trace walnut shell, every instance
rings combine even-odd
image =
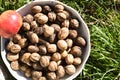
[[[23,21],[26,22],[31,23],[33,20],[34,19],[32,15],[30,14],[25,15],[27,16],[23,16]]]
[[[71,19],[70,22],[70,27],[75,28],[75,29],[79,27],[79,21],[76,19]]]
[[[13,41],[9,41],[9,43],[7,45],[7,50],[9,51],[12,45],[14,44]]]
[[[35,29],[34,28],[38,27],[38,23],[36,21],[32,21],[30,24],[31,29]]]
[[[86,44],[86,42],[84,38],[82,37],[78,37],[76,40],[76,44],[80,46],[85,46]]]
[[[15,34],[13,37],[13,42],[15,43],[19,43],[17,42],[21,39],[21,35],[19,34]]]
[[[66,42],[69,48],[71,48],[73,45],[73,40],[71,39],[66,39]]]
[[[49,56],[42,56],[40,59],[40,65],[43,67],[47,67],[49,65],[50,61],[50,60]]]
[[[61,22],[62,22],[67,19],[66,15],[64,13],[60,12],[58,13],[57,14],[57,20]]]
[[[75,73],[76,71],[76,69],[74,65],[67,65],[65,68],[67,74],[71,75]]]
[[[26,68],[25,75],[28,79],[29,78],[31,77],[31,73],[32,71],[29,67],[27,70]]]
[[[38,79],[40,80],[47,80],[46,77],[43,76]]]
[[[40,51],[39,50],[39,48],[38,47],[33,45],[29,45],[27,50],[32,53]]]
[[[75,57],[77,58],[74,58],[73,64],[76,65],[77,65],[81,64],[81,58],[79,57]]]
[[[47,74],[48,78],[48,79],[52,80],[56,80],[57,76],[56,76],[55,72],[50,72]]]
[[[46,13],[51,12],[52,9],[51,8],[49,5],[45,5],[44,7],[43,5],[43,13],[48,14]]]
[[[38,18],[36,15],[35,18],[35,19],[38,23],[43,24],[47,23],[48,21],[48,17],[44,14],[40,13],[42,14],[39,14]]]
[[[6,56],[9,62],[10,61],[15,61],[19,59],[19,54],[17,54],[7,53],[7,56]]]
[[[82,53],[81,48],[79,46],[76,46],[72,47],[72,48],[70,52],[72,54],[75,56],[80,57]]]
[[[48,42],[47,46],[47,50],[49,53],[53,53],[57,51],[57,47],[56,44],[49,44]]]
[[[27,43],[27,38],[23,38],[19,40],[18,43],[22,49],[23,48],[26,47]]]
[[[56,4],[58,5],[55,5],[55,11],[58,12],[62,12],[64,10],[64,6],[60,4]]]
[[[59,32],[60,28],[61,27],[57,24],[52,24],[51,27],[53,27],[55,32]]]
[[[30,24],[26,22],[23,22],[22,27],[24,31],[29,31],[30,29]]]
[[[16,44],[13,44],[10,49],[11,52],[15,54],[19,53],[21,50],[21,49],[20,45]]]
[[[69,33],[69,32],[68,28],[61,28],[59,32],[58,33],[58,38],[60,39],[64,39],[68,37]]]
[[[36,62],[39,61],[40,57],[41,56],[37,53],[33,53],[30,55],[30,59],[32,62]]]
[[[42,72],[40,71],[32,71],[32,78],[37,78],[37,80],[42,76]]]
[[[49,70],[52,71],[56,71],[57,69],[57,63],[55,61],[51,61],[48,67]]]
[[[57,71],[56,74],[57,72],[57,77],[60,78],[65,76],[65,71],[64,67],[60,65],[60,67],[59,65]]]
[[[57,52],[52,55],[52,60],[55,61],[59,61],[61,58],[61,54]]]
[[[65,58],[66,63],[68,64],[72,64],[74,60],[74,58],[72,54],[68,54]]]
[[[53,12],[49,12],[48,15],[48,19],[50,22],[54,22],[56,19],[56,14]]]
[[[19,62],[17,61],[12,61],[10,65],[13,70],[19,70]]]
[[[63,51],[67,49],[67,44],[65,40],[58,40],[57,45],[59,49]]]
[[[42,70],[43,68],[40,64],[39,62],[35,62],[37,63],[33,63],[32,66],[34,70]]]
[[[36,5],[32,7],[31,11],[34,13],[38,13],[42,12],[42,7],[38,5]]]
[[[74,38],[76,38],[78,34],[76,30],[72,29],[73,30],[69,30],[69,37],[73,39]]]
[[[69,20],[64,20],[64,23],[63,21],[61,26],[64,27],[69,28],[70,23]]]
[[[42,54],[47,54],[47,50],[45,45],[40,45],[39,48],[39,53]]]

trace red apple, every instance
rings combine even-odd
[[[20,14],[14,10],[8,10],[4,12],[0,15],[0,36],[4,37],[5,38],[9,38],[13,36],[13,35],[17,33],[22,25],[22,18]]]

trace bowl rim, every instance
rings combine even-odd
[[[64,80],[71,80],[78,76],[82,71],[90,55],[91,48],[90,39],[90,33],[87,25],[81,17],[80,15],[76,10],[69,6],[59,1],[53,0],[38,0],[40,1],[37,0],[33,1],[32,1],[28,3],[16,10],[18,13],[19,11],[20,10],[28,5],[32,4],[34,2],[39,3],[40,2],[44,2],[51,1],[56,3],[61,4],[70,9],[77,14],[75,15],[79,17],[77,18],[81,18],[80,19],[85,28],[87,32],[88,38],[87,37],[88,40],[87,41],[88,49],[86,58],[83,62],[82,60],[82,65],[79,66],[81,66],[81,70],[80,68],[79,71],[78,70],[75,74],[71,75],[66,79]],[[17,76],[12,74],[12,70],[10,69],[10,65],[6,65],[9,63],[3,59],[7,56],[3,53],[6,53],[4,49],[4,52],[3,49],[2,49],[4,44],[3,43],[4,38],[1,37],[1,56],[4,61],[3,61],[7,67],[9,71],[12,75],[14,78],[18,79]],[[65,79],[61,79],[59,80],[63,80]],[[3,54],[4,54],[4,55],[3,56]],[[26,80],[27,80],[27,79],[26,78]]]

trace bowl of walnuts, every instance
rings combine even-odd
[[[77,11],[63,3],[58,1],[52,0],[41,0],[39,1],[35,0],[37,1],[32,1],[17,10],[21,15],[23,19],[23,23],[21,28],[18,33],[14,35],[10,40],[2,38],[1,41],[1,47],[2,45],[1,51],[1,55],[3,60],[12,76],[16,78],[17,80],[21,79],[22,80],[71,80],[78,76],[81,72],[90,54],[90,35],[89,30],[86,24],[81,17]]]

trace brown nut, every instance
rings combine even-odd
[[[60,26],[57,24],[52,24],[51,27],[53,27],[56,33],[57,32],[60,30]]]
[[[76,46],[72,47],[71,51],[69,52],[75,56],[79,56],[77,57],[81,56],[82,52],[80,47],[79,46]]]
[[[61,58],[61,54],[57,52],[52,55],[52,60],[55,61],[59,61]]]
[[[49,5],[45,5],[44,7],[43,5],[43,13],[48,14],[46,13],[51,12],[52,9],[51,8]]]
[[[76,30],[69,30],[69,37],[73,39],[74,38],[76,38],[78,34]]]
[[[76,71],[76,69],[74,65],[67,65],[65,68],[67,74],[71,75],[75,73]]]
[[[53,12],[49,12],[48,15],[48,19],[50,22],[54,22],[56,19],[56,14]]]
[[[86,42],[84,38],[82,37],[78,37],[76,40],[76,44],[80,46],[85,46],[86,44]]]
[[[49,65],[50,61],[50,57],[48,56],[42,56],[40,59],[40,65],[43,67],[47,67]]]
[[[49,38],[49,42],[52,43],[54,43],[56,40],[56,34],[52,34]]]
[[[19,54],[17,54],[7,53],[7,57],[6,55],[8,61],[15,61],[19,59]]]
[[[9,51],[11,47],[14,43],[10,40],[8,44],[7,45],[7,50]]]
[[[35,15],[35,19],[38,23],[43,24],[47,23],[48,21],[48,17],[44,14],[40,13],[36,13],[40,15]]]
[[[21,49],[20,45],[16,44],[13,44],[10,49],[11,52],[16,54],[20,52],[21,50]]]
[[[61,26],[64,27],[69,28],[69,24],[70,24],[69,20],[64,20],[64,23],[63,21]]]
[[[57,45],[59,49],[63,51],[67,49],[67,44],[65,40],[58,40]]]
[[[63,51],[61,51],[61,58],[64,59],[68,54],[69,53],[65,50]]]
[[[33,20],[34,19],[32,15],[31,14],[27,14],[27,15],[23,17],[23,21],[26,22],[31,23]]]
[[[67,19],[66,15],[64,13],[60,12],[58,13],[57,14],[57,20],[61,22],[62,22]]]
[[[36,21],[32,21],[30,24],[30,27],[33,29],[37,27],[38,27],[38,25]]]
[[[32,62],[36,62],[39,61],[40,57],[41,56],[37,53],[33,53],[30,55],[30,59]]]
[[[39,50],[39,48],[38,47],[33,45],[29,45],[27,50],[32,53],[40,51]]]
[[[48,79],[52,80],[56,80],[57,76],[56,76],[55,72],[50,72],[47,74],[48,78]]]
[[[73,45],[73,40],[71,39],[66,39],[66,42],[69,48],[71,48]]]
[[[43,27],[37,27],[33,29],[33,32],[37,34],[38,36],[43,34]]]
[[[20,46],[22,48],[26,47],[27,43],[27,39],[25,38],[23,38],[19,40],[18,43]]]
[[[70,13],[69,12],[64,10],[64,11],[61,12],[64,13],[66,15],[67,19],[70,17]]]
[[[38,5],[34,6],[33,6],[31,10],[33,13],[40,13],[42,11],[42,7]]]
[[[37,63],[33,63],[32,66],[34,70],[42,70],[43,68],[40,64],[39,62],[35,62]]]
[[[42,72],[40,71],[32,71],[32,78],[37,78],[37,80],[42,76]]]
[[[30,29],[30,24],[26,22],[23,22],[22,27],[24,31],[29,31]]]
[[[47,80],[46,77],[43,76],[38,79],[40,80]]]
[[[69,32],[68,28],[61,28],[59,32],[58,33],[58,38],[60,39],[64,39],[68,37],[69,33]]]
[[[51,61],[48,67],[49,70],[52,71],[56,71],[57,69],[57,63],[55,61]]]
[[[19,43],[17,42],[21,39],[21,35],[19,34],[15,34],[13,37],[13,42],[15,43]]]
[[[64,67],[60,65],[60,67],[59,65],[57,71],[56,74],[57,72],[57,77],[60,78],[65,76],[65,71]]]
[[[52,27],[47,26],[49,25],[44,25],[43,28],[45,38],[46,37],[50,37],[54,32],[54,28]]]
[[[72,54],[68,54],[65,58],[66,63],[68,64],[72,64],[74,60],[74,58]]]
[[[74,58],[73,64],[76,65],[77,65],[81,64],[81,58],[79,57],[75,57],[77,58]]]
[[[60,4],[56,4],[58,5],[55,5],[55,11],[58,12],[62,12],[64,10],[64,6]]]
[[[13,70],[19,70],[19,62],[17,61],[12,61],[10,65]]]
[[[31,53],[24,53],[21,57],[20,61],[28,65],[29,66],[31,66],[30,57]]]
[[[28,65],[23,64],[21,65],[20,63],[20,70],[24,72],[28,69]]]
[[[32,32],[28,32],[28,36],[30,41],[32,42],[30,43],[34,43],[34,44],[39,42],[39,38],[37,34]]]
[[[26,68],[25,75],[28,79],[29,78],[31,77],[31,73],[32,71],[29,67],[27,70]]]
[[[56,44],[49,44],[49,43],[45,46],[47,47],[47,51],[50,53],[53,53],[57,51],[57,47]]]
[[[40,45],[39,48],[39,53],[42,54],[47,54],[47,50],[45,45]]]
[[[75,28],[75,29],[79,27],[79,23],[77,19],[71,19],[70,22],[70,27]]]

